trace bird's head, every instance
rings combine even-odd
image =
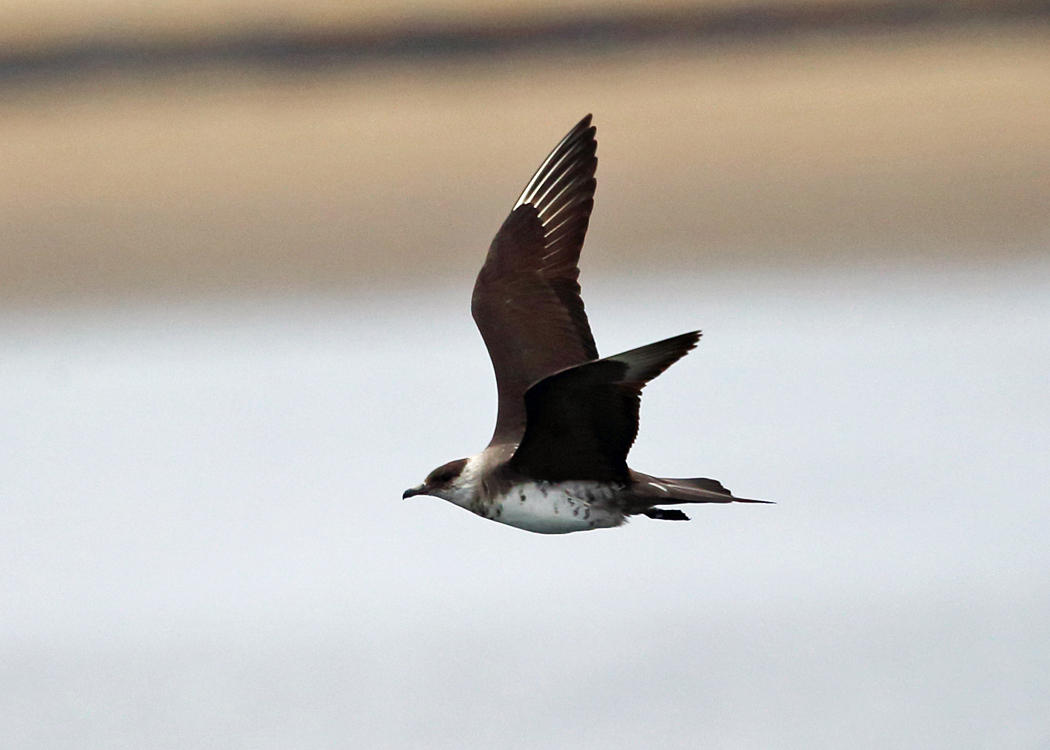
[[[449,462],[433,470],[426,478],[423,484],[406,490],[403,494],[403,499],[419,495],[430,495],[455,502],[456,498],[465,488],[466,480],[464,473],[469,459],[464,458]]]

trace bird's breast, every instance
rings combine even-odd
[[[596,482],[527,482],[510,486],[503,494],[493,498],[481,514],[492,520],[538,533],[555,534],[615,526],[623,523],[625,517],[612,501],[616,491],[614,487]]]

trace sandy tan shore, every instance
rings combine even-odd
[[[0,295],[10,304],[123,295],[329,288],[461,277],[474,271],[494,229],[541,156],[580,115],[593,110],[599,129],[599,186],[584,272],[617,272],[657,263],[674,271],[708,266],[980,262],[1046,252],[1050,238],[1050,30],[1017,26],[916,35],[867,35],[843,41],[800,39],[763,46],[734,45],[510,58],[489,63],[452,61],[273,76],[205,70],[150,77],[120,77],[8,90],[0,103],[3,173],[0,183]]]
[[[0,5],[0,49],[39,49],[85,38],[207,39],[235,30],[267,29],[325,33],[334,30],[380,30],[431,24],[470,24],[493,25],[555,18],[559,19],[626,14],[784,7],[821,9],[830,7],[857,8],[885,6],[884,0],[661,0],[519,0],[506,0],[496,3],[473,0],[408,0],[336,2],[325,0],[214,0],[204,3],[193,0],[168,0],[162,3],[137,3],[124,0],[83,0],[74,4],[60,0],[8,0]],[[942,5],[973,9],[992,8],[999,0],[941,0]]]

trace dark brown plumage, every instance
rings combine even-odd
[[[492,242],[473,288],[471,311],[488,350],[496,376],[499,407],[491,444],[517,444],[525,428],[524,393],[538,379],[571,365],[592,360],[598,356],[580,294],[578,262],[592,207],[597,163],[595,132],[588,114],[558,144],[526,186]]]
[[[616,355],[575,365],[543,378],[525,392],[527,425],[521,442],[509,464],[518,473],[551,481],[582,479],[617,482],[630,481],[626,458],[637,434],[641,389],[695,346],[701,334],[696,331],[651,344]]]

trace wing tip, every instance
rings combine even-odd
[[[596,128],[591,122],[592,116],[588,114],[569,130],[543,160],[519,195],[512,210],[529,203],[536,205],[542,209],[545,201],[557,197],[563,188],[572,187],[574,192],[579,193],[579,179],[594,176],[597,164],[597,152]],[[563,185],[551,195],[552,183],[560,182],[573,172],[577,175],[570,177],[570,185]],[[594,186],[590,185],[589,192],[593,196]]]
[[[649,346],[665,346],[669,348],[676,349],[680,347],[683,355],[697,347],[703,335],[701,330],[693,330],[656,342]]]

